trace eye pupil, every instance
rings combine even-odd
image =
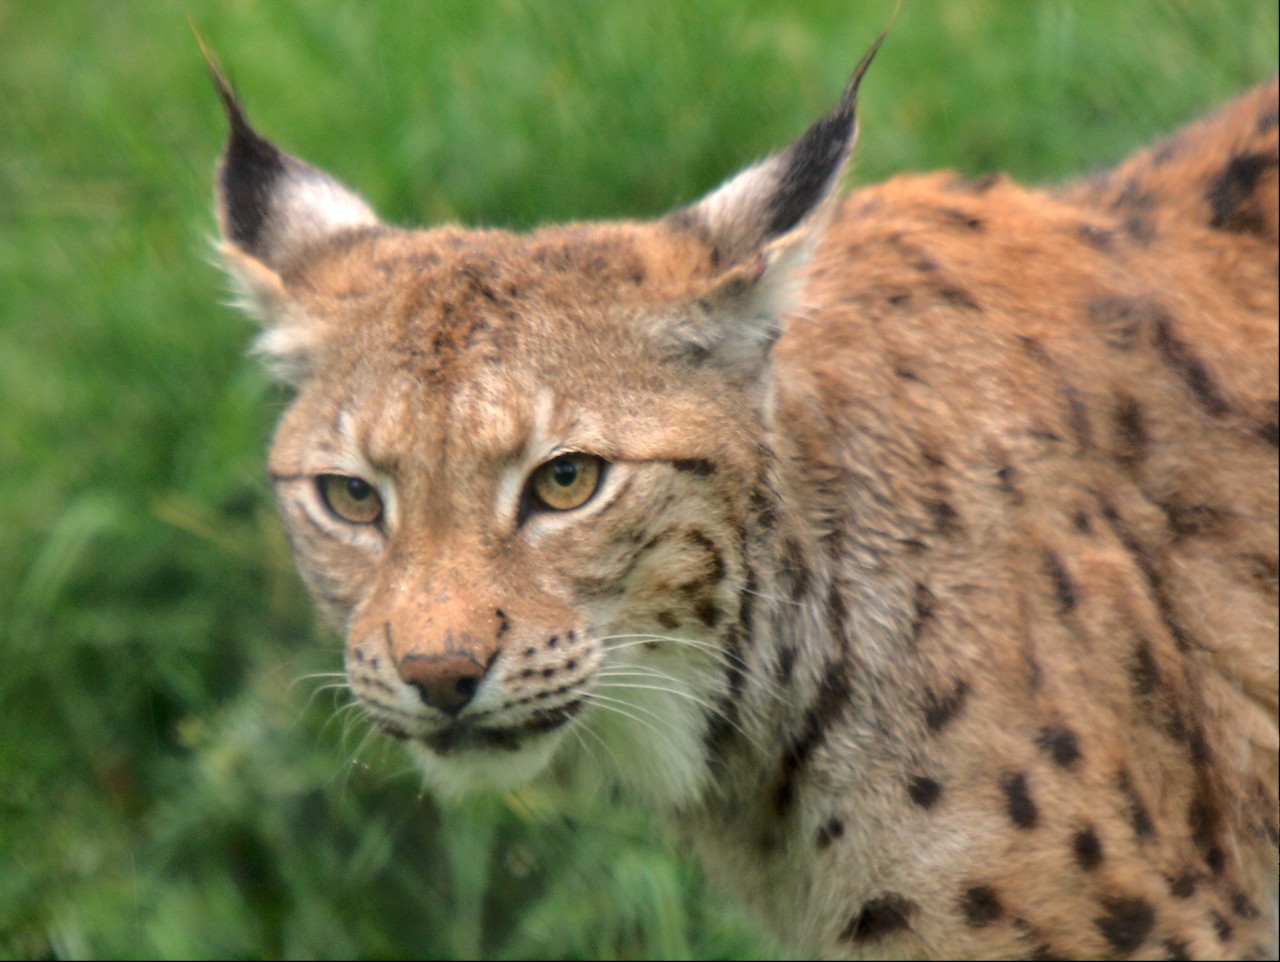
[[[373,493],[372,488],[368,483],[359,478],[353,477],[347,479],[347,493],[349,497],[358,502],[363,501],[370,497]]]
[[[578,477],[579,471],[577,464],[573,461],[566,459],[555,463],[552,469],[553,480],[558,485],[566,488],[572,486]]]

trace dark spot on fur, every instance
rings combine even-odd
[[[829,847],[833,841],[841,837],[844,832],[843,822],[838,818],[832,817],[819,828],[817,835],[817,848],[822,849]]]
[[[1257,119],[1256,127],[1257,134],[1264,135],[1276,129],[1280,122],[1280,113],[1275,103],[1271,103]]]
[[[790,585],[789,597],[792,602],[797,603],[807,594],[810,584],[811,576],[803,548],[796,540],[790,538],[785,540],[782,546],[783,563],[782,574],[789,579]]]
[[[1068,957],[1057,953],[1047,944],[1040,944],[1035,947],[1030,957],[1035,962],[1072,962]]]
[[[1076,530],[1082,534],[1090,534],[1092,530],[1090,519],[1088,515],[1084,510],[1073,513],[1072,522]]]
[[[1195,893],[1198,877],[1197,873],[1189,869],[1185,869],[1176,876],[1168,880],[1170,893],[1175,897],[1181,899],[1188,899]]]
[[[1237,890],[1230,895],[1232,910],[1240,917],[1246,919],[1255,919],[1259,917],[1260,913],[1258,909],[1245,894],[1243,891]]]
[[[1109,944],[1119,953],[1128,954],[1136,950],[1146,939],[1155,923],[1155,913],[1151,905],[1143,899],[1134,897],[1113,897],[1104,899],[1102,905],[1104,915],[1094,920],[1096,926]]]
[[[792,678],[796,656],[796,648],[792,645],[785,645],[779,651],[775,674],[779,684],[784,686],[789,684]]]
[[[960,907],[968,925],[975,928],[985,927],[1000,919],[1004,914],[1004,909],[994,891],[989,886],[979,885],[968,888],[963,894],[960,901]]]
[[[776,511],[777,495],[765,485],[759,485],[752,490],[750,503],[757,523],[762,529],[772,530],[776,523]]]
[[[495,615],[498,619],[499,623],[495,636],[496,639],[500,639],[509,629],[510,626],[509,621],[502,609],[495,609]]]
[[[1123,463],[1131,467],[1142,460],[1146,456],[1147,442],[1147,435],[1144,416],[1141,407],[1135,398],[1126,394],[1122,394],[1117,397],[1113,416],[1115,457]]]
[[[786,814],[794,797],[794,777],[807,763],[812,754],[825,740],[832,726],[841,719],[848,704],[851,687],[843,664],[836,663],[828,666],[814,702],[805,714],[801,733],[792,740],[782,758],[780,779],[775,795],[775,810],[779,816]]]
[[[943,220],[955,226],[970,230],[981,230],[985,225],[981,218],[955,208],[938,208],[938,212]]]
[[[1072,731],[1064,726],[1047,726],[1042,728],[1036,743],[1041,748],[1046,751],[1057,765],[1067,767],[1071,765],[1081,757],[1076,736]]]
[[[1007,773],[1001,777],[1000,784],[1001,790],[1005,797],[1007,813],[1015,825],[1022,829],[1034,828],[1038,819],[1037,809],[1029,793],[1025,773]]]
[[[1079,225],[1078,232],[1081,239],[1092,248],[1099,251],[1110,251],[1114,245],[1114,234],[1110,229],[1087,223]]]
[[[712,628],[721,621],[722,613],[716,604],[710,599],[701,599],[694,605],[694,614],[705,627]]]
[[[655,616],[655,620],[663,627],[669,630],[673,630],[679,627],[680,621],[677,615],[673,611],[665,610],[660,612]]]
[[[1167,516],[1171,531],[1178,539],[1196,536],[1211,534],[1221,527],[1228,517],[1226,512],[1207,504],[1188,504],[1175,498],[1159,505]]]
[[[1193,352],[1191,348],[1176,336],[1170,318],[1160,318],[1155,325],[1155,343],[1162,360],[1178,374],[1201,407],[1210,417],[1221,418],[1229,412],[1229,405],[1203,363]]]
[[[1187,942],[1179,940],[1165,940],[1163,944],[1165,949],[1165,958],[1171,962],[1189,962],[1190,958],[1189,953],[1189,946]]]
[[[826,602],[826,623],[831,628],[833,638],[841,649],[847,648],[848,638],[848,612],[840,585],[833,583],[828,592]]]
[[[959,515],[951,504],[941,499],[932,499],[925,502],[926,507],[931,515],[935,530],[939,534],[945,536],[954,535],[960,529]]]
[[[1211,211],[1210,224],[1213,228],[1235,233],[1264,234],[1267,226],[1266,217],[1255,196],[1259,181],[1267,170],[1277,166],[1278,160],[1274,152],[1245,151],[1232,158],[1222,172],[1207,184],[1205,196]]]
[[[1178,618],[1164,578],[1146,546],[1139,541],[1113,506],[1105,501],[1102,506],[1102,513],[1125,548],[1133,557],[1135,562],[1146,579],[1159,612],[1179,651],[1186,652],[1192,648],[1193,640]]]
[[[1155,234],[1150,218],[1143,214],[1134,212],[1126,215],[1123,221],[1125,232],[1136,242],[1140,245],[1145,246],[1151,242]]]
[[[1045,570],[1053,584],[1054,592],[1058,602],[1060,614],[1065,615],[1073,611],[1078,603],[1076,587],[1062,561],[1056,553],[1050,550],[1045,550],[1043,556]]]
[[[865,903],[858,914],[851,920],[841,934],[843,940],[858,942],[866,942],[878,939],[905,929],[909,927],[908,919],[916,908],[913,903],[899,895],[891,893]]]
[[[1136,836],[1140,839],[1151,838],[1154,834],[1154,826],[1151,820],[1146,806],[1133,785],[1129,772],[1125,770],[1121,770],[1118,776],[1117,784],[1120,791],[1125,797],[1129,805],[1130,822]]]
[[[690,473],[699,477],[708,477],[716,472],[716,463],[706,459],[674,459],[669,462],[677,471]]]
[[[958,286],[949,285],[938,288],[937,293],[942,300],[951,305],[967,310],[980,311],[980,306],[968,291]]]
[[[944,458],[935,451],[925,446],[921,446],[920,451],[921,457],[924,462],[930,466],[936,468],[946,468],[946,462]]]
[[[928,727],[932,732],[939,732],[948,724],[961,709],[969,692],[968,682],[959,681],[951,692],[941,697],[932,692],[926,694],[925,707],[925,720]]]
[[[1280,564],[1276,558],[1254,553],[1249,553],[1242,556],[1242,560],[1251,579],[1266,593],[1275,596],[1280,585]]]
[[[888,303],[896,307],[904,307],[911,304],[912,298],[910,292],[901,292],[890,295],[887,299]]]
[[[1273,399],[1270,403],[1271,416],[1260,424],[1256,433],[1259,438],[1273,448],[1280,447],[1280,401]]]
[[[917,583],[915,587],[914,604],[915,611],[913,621],[912,634],[913,642],[918,643],[927,622],[932,618],[936,604],[936,597],[930,589],[922,583]]]
[[[1091,871],[1097,868],[1103,860],[1103,853],[1100,840],[1092,828],[1086,828],[1075,833],[1072,840],[1072,848],[1075,859],[1080,868],[1086,871]]]
[[[1009,464],[1005,464],[998,468],[996,474],[998,483],[1002,492],[1017,499],[1021,496],[1016,486],[1017,470]]]
[[[1225,866],[1225,855],[1216,841],[1216,832],[1219,819],[1216,810],[1209,800],[1206,790],[1203,785],[1193,800],[1188,815],[1188,824],[1191,830],[1193,843],[1209,869],[1215,875],[1219,874]]]
[[[1234,932],[1234,928],[1231,922],[1224,916],[1215,910],[1210,913],[1218,939],[1224,943],[1229,942]]]
[[[935,804],[942,792],[942,785],[934,779],[923,776],[914,776],[908,784],[908,794],[914,804],[927,810]]]
[[[1147,697],[1154,693],[1160,682],[1160,675],[1148,639],[1140,638],[1134,650],[1134,659],[1129,669],[1134,691],[1138,696]]]

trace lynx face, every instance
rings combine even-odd
[[[619,778],[648,795],[671,802],[692,799],[706,775],[705,741],[717,722],[741,727],[725,707],[735,683],[748,573],[742,543],[749,496],[767,470],[759,449],[771,393],[767,359],[790,281],[853,140],[855,91],[865,61],[839,106],[787,152],[752,168],[701,203],[657,223],[543,229],[528,236],[452,229],[406,231],[380,225],[364,203],[328,176],[280,152],[255,133],[223,89],[233,132],[219,171],[219,211],[228,262],[249,304],[268,320],[258,348],[299,393],[277,430],[269,468],[302,572],[317,602],[346,637],[346,667],[352,689],[382,731],[409,742],[434,784],[446,791],[522,782],[544,768],[566,737],[587,755],[606,755]]]

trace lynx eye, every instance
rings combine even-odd
[[[358,477],[332,474],[317,477],[317,486],[321,497],[328,509],[339,518],[352,524],[371,524],[380,519],[382,512],[382,501],[372,485]]]
[[[535,471],[530,480],[530,493],[540,507],[557,511],[565,511],[580,507],[590,499],[598,488],[604,462],[596,456],[579,453],[573,453],[560,456],[542,465]]]

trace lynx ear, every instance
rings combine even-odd
[[[666,220],[674,229],[692,231],[711,248],[711,260],[719,271],[708,296],[701,299],[708,308],[707,317],[696,323],[682,325],[676,335],[701,354],[720,354],[732,367],[751,357],[761,358],[780,333],[780,315],[789,303],[794,273],[808,261],[836,186],[847,164],[856,135],[856,101],[861,80],[885,37],[882,33],[859,62],[838,104],[786,149],[739,173],[696,204],[673,212]]]
[[[321,333],[317,323],[306,318],[289,295],[284,278],[285,266],[307,249],[339,233],[355,228],[376,226],[379,222],[371,208],[357,195],[327,174],[283,152],[253,130],[215,62],[204,52],[213,83],[228,119],[229,136],[215,173],[216,212],[222,240],[221,250],[229,273],[243,297],[243,306],[264,323],[264,332],[255,347],[285,379],[296,381],[301,377]]]

